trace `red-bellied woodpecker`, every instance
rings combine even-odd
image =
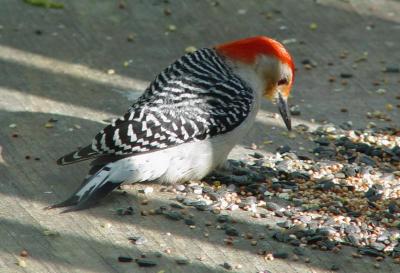
[[[291,56],[279,42],[263,36],[259,36],[231,42],[211,48],[205,48],[185,55],[170,65],[157,76],[144,93],[130,108],[126,114],[115,120],[97,134],[91,144],[78,151],[65,155],[57,161],[60,166],[94,158],[88,175],[79,188],[66,200],[49,208],[70,206],[71,210],[84,209],[104,196],[123,183],[130,183],[146,181],[155,181],[163,183],[174,183],[201,179],[215,169],[223,164],[232,148],[246,135],[254,122],[259,108],[261,96],[276,101],[286,126],[290,131],[291,125],[287,103],[294,76],[294,66]]]

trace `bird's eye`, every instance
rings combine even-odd
[[[288,79],[286,78],[282,78],[284,79],[279,80],[277,84],[280,85],[284,85],[288,83]]]

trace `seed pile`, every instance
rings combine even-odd
[[[285,219],[277,225],[283,230],[275,233],[274,238],[279,241],[286,242],[296,246],[310,244],[323,250],[331,250],[342,244],[357,246],[361,254],[379,256],[383,253],[391,254],[394,258],[400,258],[400,148],[400,130],[395,128],[356,130],[345,130],[328,125],[319,128],[308,136],[317,144],[312,151],[317,160],[290,152],[290,147],[280,147],[277,154],[265,159],[256,153],[252,164],[241,162],[231,162],[234,166],[232,175],[221,177],[213,177],[228,184],[224,198],[215,202],[220,209],[242,208],[253,211],[255,217],[262,217],[262,213],[256,213],[259,206],[273,212],[277,216]],[[272,201],[277,198],[287,200],[286,205],[282,206]],[[216,199],[217,190],[212,193],[210,199]]]
[[[210,211],[218,215],[217,221],[227,236],[226,243],[234,242],[234,237],[240,236],[241,232],[235,226],[227,215],[221,214],[224,210],[247,210],[253,217],[264,218],[272,215],[282,219],[269,229],[276,230],[272,236],[275,240],[299,247],[309,246],[323,250],[340,251],[342,245],[351,245],[358,248],[353,257],[358,258],[361,254],[380,258],[391,256],[400,263],[400,130],[393,128],[357,130],[346,130],[327,125],[309,133],[302,125],[302,134],[314,141],[315,147],[310,151],[313,155],[308,156],[293,152],[289,146],[279,147],[274,155],[266,157],[262,154],[253,151],[250,158],[245,161],[229,160],[230,170],[225,173],[214,173],[201,182],[192,182],[165,190],[175,192],[177,202],[171,204],[170,208],[164,206],[147,214],[162,214],[168,219],[178,221],[183,220],[188,226],[195,226],[195,220],[181,213],[181,209],[188,206],[203,211]],[[261,250],[260,254],[269,255],[278,258],[285,258],[288,253],[265,253]],[[258,245],[256,240],[252,246]]]

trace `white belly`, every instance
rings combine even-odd
[[[159,151],[144,154],[123,159],[110,164],[115,171],[112,178],[116,181],[125,181],[125,183],[130,183],[148,181],[157,181],[163,183],[174,183],[201,179],[218,167],[222,165],[233,148],[248,132],[254,122],[259,106],[259,101],[256,99],[252,107],[252,110],[246,120],[239,126],[233,130],[223,135],[214,137],[203,141],[194,142],[178,145],[174,147]]]

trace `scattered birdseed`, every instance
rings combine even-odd
[[[274,258],[285,259],[287,259],[289,255],[287,252],[281,251],[277,251],[279,252],[274,252],[273,255]]]
[[[175,25],[171,24],[167,26],[167,30],[170,32],[174,32],[178,29],[177,28]]]
[[[127,38],[126,38],[128,42],[132,42],[135,41],[136,36],[137,35],[133,33],[129,33],[127,36]]]
[[[253,153],[255,154],[252,154],[253,157],[257,159],[261,159],[265,157],[262,153],[256,152]]]
[[[195,221],[191,219],[185,219],[185,224],[191,226],[195,226]]]
[[[311,70],[312,69],[312,65],[310,64],[305,64],[304,67],[306,70]]]
[[[118,3],[118,8],[121,9],[125,9],[126,7],[126,2],[123,0],[119,0]]]
[[[300,248],[301,247],[297,247],[293,249],[293,253],[299,256],[304,256],[305,252],[304,249]]]
[[[145,237],[141,236],[132,236],[134,237],[129,237],[128,240],[134,244],[137,245],[142,245],[146,243],[147,243],[147,239]]]
[[[325,158],[336,161],[331,163],[303,158],[286,148],[274,157],[263,158],[263,163],[268,162],[268,168],[261,165],[249,165],[245,163],[231,162],[233,166],[240,166],[240,171],[233,169],[233,173],[242,175],[247,178],[236,182],[231,175],[214,177],[210,182],[219,181],[216,190],[227,185],[235,185],[223,195],[225,205],[217,210],[229,209],[229,202],[235,203],[239,199],[241,209],[248,210],[248,202],[258,204],[282,218],[282,228],[290,232],[293,227],[302,226],[300,230],[289,233],[277,232],[273,235],[275,240],[297,246],[309,244],[314,248],[336,252],[340,251],[340,244],[348,244],[358,247],[364,247],[360,253],[377,257],[381,257],[384,250],[388,253],[398,245],[397,237],[382,236],[382,232],[388,232],[386,227],[400,225],[399,215],[397,211],[400,204],[392,204],[386,200],[400,195],[399,178],[394,171],[399,161],[400,150],[399,131],[393,128],[356,130],[348,129],[344,130],[327,124],[312,132],[305,131],[318,146],[314,149],[319,158]],[[289,208],[284,208],[268,199],[276,197],[286,199],[294,204]],[[253,180],[251,171],[255,171],[255,177],[261,173],[265,174],[264,178]],[[216,220],[224,225],[227,220],[227,216],[222,215]],[[323,219],[316,221],[311,215],[317,211]],[[303,248],[295,248],[295,255],[304,255]],[[389,171],[382,171],[378,168],[382,163]],[[374,243],[366,239],[372,237],[381,240]],[[385,181],[382,187],[375,188],[371,186],[375,184],[380,185]],[[229,233],[229,226],[219,226]],[[253,217],[260,217],[261,213],[252,213]],[[237,195],[233,200],[229,196],[233,193]],[[259,158],[254,157],[249,160],[256,162]],[[225,243],[234,243],[228,237]],[[256,197],[248,200],[248,195]],[[374,228],[367,228],[370,224]],[[398,234],[396,230],[391,234]],[[211,192],[207,191],[205,197]],[[361,215],[363,220],[358,220]]]
[[[385,94],[387,92],[386,89],[380,88],[381,89],[377,89],[375,92],[378,94]]]
[[[181,205],[177,203],[172,203],[170,205],[172,208],[183,209],[185,208]]]
[[[340,73],[340,77],[343,78],[347,78],[345,79],[349,78],[352,78],[353,76],[353,74],[349,73]]]
[[[353,252],[352,255],[353,258],[362,258],[362,255],[361,255],[357,253]]]
[[[192,53],[196,51],[197,49],[197,48],[193,46],[189,46],[185,48],[185,52],[188,53]]]
[[[183,219],[183,217],[181,213],[177,211],[167,211],[163,213],[166,217],[167,218],[171,220],[179,221],[179,220]]]
[[[389,66],[385,68],[384,71],[386,73],[400,73],[400,67],[393,66]]]
[[[379,256],[374,259],[379,262],[380,262],[384,260],[384,257],[380,256]]]
[[[288,38],[290,39],[286,39],[282,40],[282,44],[286,45],[290,44],[297,43],[297,39],[295,38]]]
[[[194,194],[201,195],[203,192],[203,190],[201,186],[193,186],[192,189]]]
[[[232,227],[227,227],[225,230],[226,235],[231,236],[239,236],[239,232],[237,231],[238,230]]]
[[[131,262],[133,261],[133,258],[124,256],[119,256],[118,259],[119,262],[124,262],[122,263]]]
[[[43,235],[51,237],[56,237],[60,236],[59,232],[46,229],[44,230],[43,231]]]
[[[157,262],[153,261],[153,260],[141,258],[139,258],[135,260],[137,264],[141,267],[153,267],[157,265]]]
[[[170,16],[172,13],[170,9],[169,8],[165,8],[164,11],[164,15],[166,16]]]
[[[62,9],[64,8],[64,4],[56,2],[50,1],[52,0],[24,0],[24,2],[33,6],[45,8],[56,9]]]
[[[145,210],[142,210],[141,213],[142,216],[148,216],[149,214],[149,212]]]
[[[23,259],[18,259],[17,261],[17,265],[24,268],[27,267],[26,261]]]
[[[380,251],[373,248],[367,247],[363,247],[358,250],[360,254],[374,257],[378,257],[383,255]],[[382,248],[381,250],[383,250]]]
[[[112,224],[108,222],[107,223],[103,223],[100,225],[102,228],[109,229],[112,227]]]
[[[295,116],[299,116],[301,114],[300,107],[297,105],[292,106],[290,107],[290,111],[291,115]]]
[[[128,67],[131,63],[132,65],[133,60],[127,60],[129,61],[124,61],[123,63],[123,67]]]
[[[190,260],[185,258],[178,258],[180,259],[176,259],[176,263],[179,265],[186,265],[190,263]]]
[[[311,30],[316,30],[318,27],[317,23],[314,22],[310,24],[309,27]]]
[[[129,207],[125,209],[121,208],[118,208],[116,211],[118,215],[132,215],[134,214],[134,210],[132,206],[129,206]]]
[[[274,257],[272,253],[266,253],[266,255],[264,257],[265,260],[268,261],[273,261],[274,259]]]
[[[228,270],[232,270],[233,269],[232,265],[226,262],[225,261],[222,265],[222,267]]]
[[[54,123],[50,122],[46,122],[48,123],[45,123],[44,127],[47,128],[53,128],[54,127]]]
[[[394,107],[392,104],[389,103],[385,105],[386,110],[388,111],[392,111]]]
[[[327,124],[312,131],[307,127],[297,131],[300,136],[311,139],[314,143],[313,151],[316,157],[310,157],[299,155],[288,146],[278,147],[277,153],[266,157],[256,154],[254,150],[249,149],[249,157],[241,161],[229,160],[232,169],[230,174],[211,174],[202,181],[173,187],[166,193],[177,194],[175,203],[158,208],[155,213],[175,221],[184,220],[185,224],[191,227],[196,225],[194,219],[187,211],[192,208],[197,208],[215,213],[215,221],[207,221],[200,234],[208,237],[212,227],[227,235],[224,242],[229,245],[236,244],[236,240],[250,240],[246,243],[257,247],[258,252],[268,260],[289,258],[289,253],[278,251],[269,254],[270,249],[264,248],[262,238],[253,233],[240,234],[239,229],[234,224],[234,219],[226,214],[223,210],[230,210],[234,205],[238,209],[249,211],[253,217],[276,215],[279,220],[265,227],[274,230],[278,221],[281,230],[273,232],[273,240],[294,246],[293,260],[305,255],[304,247],[308,245],[315,249],[336,252],[340,251],[341,245],[353,245],[359,253],[353,253],[351,257],[356,258],[367,255],[380,259],[386,255],[400,257],[399,234],[400,220],[400,174],[398,170],[400,153],[400,132],[398,128],[390,128],[348,129]],[[311,258],[304,257],[304,262],[309,263]],[[166,248],[165,253],[171,253],[171,248]],[[336,265],[332,265],[331,270],[335,270]],[[196,189],[200,194],[195,195]]]

